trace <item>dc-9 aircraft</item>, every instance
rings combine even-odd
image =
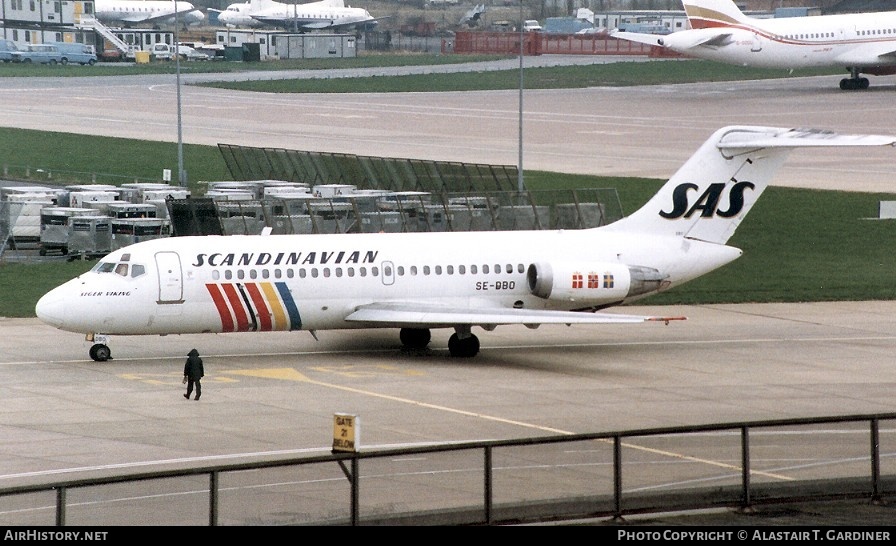
[[[92,359],[103,362],[111,357],[107,336],[311,330],[366,328],[398,328],[405,347],[426,348],[433,328],[453,328],[447,348],[454,357],[473,357],[481,347],[473,327],[490,331],[499,325],[586,324],[666,322],[684,317],[630,315],[602,312],[606,308],[630,303],[704,275],[740,257],[742,250],[725,245],[791,151],[799,147],[896,145],[896,136],[844,135],[819,130],[731,125],[717,130],[645,205],[631,215],[606,226],[581,230],[204,236],[173,237],[145,241],[111,252],[87,272],[45,294],[36,305],[37,317],[58,329],[87,334]]]

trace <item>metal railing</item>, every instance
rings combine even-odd
[[[53,493],[56,526],[67,525],[71,511],[77,512],[75,524],[108,525],[94,505],[102,501],[117,505],[118,525],[147,524],[147,516],[166,512],[136,504],[121,513],[121,505],[147,497],[167,507],[188,493],[181,490],[164,492],[165,486],[187,483],[196,488],[196,477],[205,477],[208,485],[193,493],[207,497],[207,518],[194,511],[192,520],[152,521],[159,524],[199,525],[288,524],[347,525],[493,525],[599,517],[618,518],[636,514],[728,507],[746,509],[760,504],[864,498],[871,502],[896,493],[896,469],[883,470],[881,464],[896,458],[896,430],[881,431],[880,423],[896,421],[895,413],[686,426],[507,440],[468,442],[307,456],[72,480],[0,489],[0,499]],[[120,492],[120,499],[105,490],[98,500],[72,502],[72,495],[124,483],[130,487],[153,482],[153,495]],[[788,461],[804,459],[793,451],[807,450],[804,464],[783,469],[757,467],[757,461],[784,460],[772,451],[786,449]],[[835,424],[845,427],[832,432],[865,436],[865,442],[835,440],[825,448],[816,442]],[[668,458],[677,466],[657,472],[646,472],[647,458]],[[167,509],[182,518],[183,510]]]

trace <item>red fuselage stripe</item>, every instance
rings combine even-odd
[[[232,332],[234,329],[234,324],[232,316],[227,304],[218,286],[214,284],[205,284],[217,309],[222,323],[222,331],[227,332]]]

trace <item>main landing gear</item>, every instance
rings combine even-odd
[[[470,330],[470,326],[459,326],[455,328],[455,333],[450,337],[448,345],[450,354],[454,357],[469,358],[474,356],[479,353],[480,345],[479,340]],[[426,347],[431,339],[431,334],[429,329],[421,328],[402,328],[400,331],[400,340],[405,347],[416,349],[421,349]]]
[[[845,78],[840,81],[840,90],[863,90],[868,89],[870,83],[867,77],[861,77],[858,69],[852,68],[850,70],[851,74],[851,78]]]

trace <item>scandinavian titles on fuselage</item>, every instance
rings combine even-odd
[[[215,267],[224,266],[304,265],[345,264],[368,264],[376,262],[378,251],[368,250],[353,250],[349,251],[338,251],[282,252],[274,254],[266,252],[250,253],[198,253],[192,265],[198,267],[207,265]]]

